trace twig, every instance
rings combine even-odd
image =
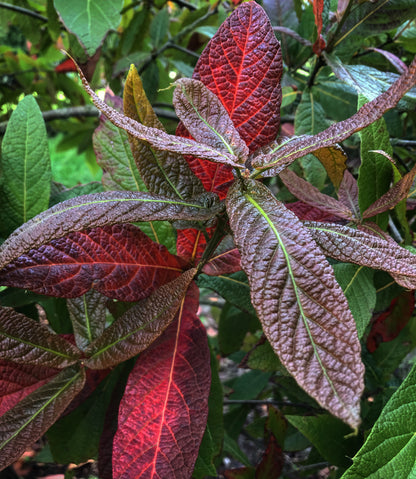
[[[405,146],[416,147],[416,140],[410,140],[395,138],[391,138],[390,140],[392,145]]]
[[[313,406],[305,403],[293,403],[288,401],[268,400],[247,400],[229,399],[225,398],[223,402],[224,405],[236,404],[259,405],[272,405],[282,407],[295,407],[309,409],[313,409]]]
[[[42,21],[46,23],[47,21],[48,23],[48,18],[38,13],[22,7],[15,5],[9,4],[4,2],[0,2],[0,8],[2,8],[14,11],[23,14],[27,15]]]

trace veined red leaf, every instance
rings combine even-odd
[[[315,24],[317,28],[317,39],[313,46],[313,50],[315,54],[319,56],[326,47],[326,43],[322,35],[321,36],[323,25],[323,17],[324,7],[325,5],[328,11],[329,7],[329,2],[324,0],[313,0],[313,10],[315,18]]]
[[[348,119],[334,124],[322,132],[312,136],[295,138],[281,146],[276,147],[274,151],[265,155],[258,155],[253,162],[253,166],[258,170],[255,175],[261,174],[266,177],[278,174],[296,159],[313,152],[323,147],[329,147],[341,142],[356,132],[371,124],[380,118],[388,110],[395,107],[401,98],[416,82],[416,56],[410,65],[408,70],[394,82],[388,90],[373,100],[365,104],[359,109],[357,113]]]
[[[14,462],[25,452],[26,448],[39,439],[59,417],[65,410],[71,401],[81,390],[85,381],[85,372],[77,366],[72,366],[59,373],[56,377],[27,396],[14,407],[0,417],[0,469],[4,468]]]
[[[120,405],[119,418],[119,427],[114,439],[113,464],[113,475],[121,479],[132,479],[142,477],[157,479],[172,478],[190,479],[207,422],[208,400],[210,385],[210,358],[205,329],[196,314],[198,307],[198,288],[193,284],[180,308],[177,318],[156,342],[140,356],[129,378],[125,393]]]
[[[223,209],[216,196],[206,193],[193,200],[177,200],[149,193],[121,191],[115,191],[81,196],[60,203],[40,214],[17,229],[0,247],[0,269],[15,259],[32,249],[48,243],[52,240],[66,236],[70,233],[100,226],[113,225],[119,223],[128,223],[141,221],[166,220],[184,220],[201,221],[210,219]]]
[[[147,348],[170,324],[184,299],[187,290],[196,273],[196,269],[191,269],[182,274],[179,278],[158,288],[152,295],[131,308],[119,318],[86,350],[85,354],[90,357],[84,362],[86,366],[93,369],[101,369],[111,367],[138,354]]]
[[[360,356],[361,350],[354,321],[346,299],[334,276],[332,269],[307,230],[294,215],[277,200],[265,186],[250,179],[242,185],[237,182],[230,190],[227,199],[227,209],[237,245],[241,254],[241,264],[249,279],[252,301],[270,343],[284,365],[302,387],[324,407],[355,429],[359,423],[360,397],[363,390],[363,367]]]
[[[416,289],[416,256],[409,251],[390,241],[384,239],[368,233],[354,229],[350,227],[326,223],[326,224],[310,222],[305,222],[304,224],[325,255],[340,261],[352,263],[386,271],[393,276],[397,283],[404,287],[410,289]]]
[[[146,297],[157,287],[178,277],[182,272],[184,264],[178,257],[172,255],[164,246],[154,243],[138,228],[131,224],[109,226],[69,234],[65,237],[31,250],[3,268],[0,272],[0,284],[24,288],[45,295],[71,298],[83,295],[92,288],[108,297],[125,301],[136,301]]]
[[[155,193],[184,198],[192,198],[203,192],[203,188],[197,177],[193,174],[184,158],[179,154],[166,151],[159,151],[151,147],[148,143],[129,135],[130,146],[138,169],[148,189]],[[157,117],[146,95],[139,75],[133,64],[130,69],[125,83],[123,97],[125,115],[134,120],[148,127],[152,127],[165,133],[165,129]]]
[[[0,359],[10,360],[19,363],[36,365],[62,369],[76,362],[80,356],[80,351],[67,341],[56,334],[51,332],[46,326],[35,321],[15,311],[11,308],[6,308],[0,307]]]
[[[339,218],[327,212],[312,206],[301,201],[295,201],[297,202],[289,203],[285,204],[286,208],[293,212],[300,220],[307,221],[317,221],[322,222],[330,221],[334,222]]]
[[[241,257],[230,236],[227,236],[221,243],[210,260],[203,266],[202,272],[211,276],[216,276],[234,273],[241,270]]]
[[[202,231],[195,229],[185,229],[183,230],[178,230],[177,239],[177,252],[178,256],[188,261],[193,264],[202,257],[202,255],[207,245],[205,237]]]
[[[0,417],[29,394],[44,384],[50,379],[58,374],[59,370],[41,366],[33,367],[33,365],[23,364],[17,364],[10,361],[0,360],[0,368],[1,372],[0,385]]]
[[[345,169],[342,180],[339,186],[338,195],[339,201],[347,207],[352,213],[355,219],[360,219],[360,212],[358,200],[358,188],[357,181],[351,173]]]
[[[217,96],[213,93],[200,81],[193,79],[183,78],[175,82],[176,87],[174,91],[173,100],[176,113],[193,138],[202,143],[209,145],[218,150],[235,155],[239,158],[240,163],[244,164],[248,156],[248,147],[241,138],[226,110]]]

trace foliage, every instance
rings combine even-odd
[[[326,466],[334,466],[331,477],[380,477],[394,473],[404,478],[415,473],[413,435],[415,370],[403,381],[415,346],[414,291],[416,287],[416,257],[412,248],[414,151],[416,64],[409,39],[416,28],[414,3],[405,0],[339,1],[334,11],[329,1],[263,1],[263,8],[252,0],[239,5],[174,2],[78,2],[40,1],[9,5],[10,23],[2,24],[4,49],[12,47],[0,65],[7,81],[1,91],[7,128],[2,143],[0,188],[2,193],[0,267],[0,469],[9,466],[46,433],[55,462],[97,461],[101,477],[204,478],[222,473],[228,478],[306,477]],[[102,180],[68,188],[54,180],[48,152],[48,135],[62,137],[60,148],[68,150],[75,144],[92,173],[102,168]],[[209,337],[200,317],[200,305],[211,290],[224,299],[216,336]],[[220,381],[218,367],[226,356],[250,371]],[[262,443],[262,456],[249,458],[240,438],[242,428],[255,444]],[[53,68],[62,45],[72,56]],[[94,92],[104,79],[110,86],[103,99]],[[18,20],[29,16],[44,27],[37,29]],[[223,470],[230,455],[238,467]],[[180,121],[174,133],[176,114]]]

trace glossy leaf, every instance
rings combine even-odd
[[[92,288],[108,297],[125,301],[136,301],[147,296],[157,287],[179,276],[183,269],[183,262],[178,258],[170,254],[164,246],[155,244],[137,227],[128,224],[103,227],[69,234],[65,237],[31,250],[14,261],[0,271],[0,283],[10,286],[25,288],[45,295],[72,298],[83,295]]]
[[[4,195],[2,199],[2,222],[6,221],[10,228],[8,233],[48,207],[50,191],[50,185],[52,178],[45,124],[40,110],[33,96],[27,95],[18,105],[11,117],[2,144],[2,152],[0,164],[2,171]],[[4,224],[0,230],[5,231]]]
[[[416,424],[415,410],[416,367],[414,366],[405,380],[387,403],[373,427],[363,446],[353,458],[353,464],[342,477],[342,479],[355,479],[359,477],[367,478],[396,477],[412,477],[416,472],[415,460],[416,452],[415,434]]]
[[[392,275],[398,284],[406,288],[412,289],[416,289],[416,256],[407,250],[392,242],[366,232],[357,230],[350,227],[333,224],[324,224],[309,222],[305,223],[313,238],[321,248],[325,255],[344,262],[348,262],[376,269],[386,271]]]
[[[190,169],[186,161],[180,154],[154,149],[147,143],[129,134],[129,139],[133,155],[138,169],[149,190],[155,193],[186,198],[191,198],[204,191],[200,183]],[[148,127],[155,128],[163,133],[166,131],[154,112],[144,90],[142,82],[135,67],[131,65],[125,84],[123,98],[125,115],[134,120]]]
[[[192,473],[207,420],[209,391],[210,387],[210,358],[205,329],[196,315],[198,304],[198,289],[193,285],[182,303],[176,320],[155,343],[140,356],[129,378],[124,396],[120,405],[118,430],[114,439],[113,464],[113,473],[115,477],[132,479],[141,477],[156,478],[168,477],[175,478],[189,478]]]
[[[49,330],[48,327],[33,320],[15,311],[11,308],[4,308],[0,307],[0,358],[13,361],[18,363],[45,366],[62,369],[76,362],[80,355],[78,350],[64,339]]]
[[[160,287],[149,297],[134,306],[107,328],[101,336],[86,350],[86,355],[90,357],[84,363],[89,367],[95,369],[102,369],[110,367],[130,358],[143,351],[165,330],[173,319],[184,298],[189,285],[196,273],[194,268],[184,273],[178,278]]]
[[[61,238],[70,233],[100,226],[139,221],[170,220],[178,219],[189,220],[206,220],[218,213],[222,208],[215,196],[205,193],[198,199],[188,201],[182,200],[177,200],[148,193],[136,192],[106,192],[91,195],[81,196],[56,205],[42,213],[15,231],[0,247],[0,267],[3,267],[31,249],[45,244],[57,238]]]
[[[200,142],[211,146],[217,150],[236,155],[243,165],[248,155],[248,147],[241,138],[229,116],[227,111],[215,94],[210,91],[202,82],[192,79],[183,78],[175,82],[176,87],[174,91],[173,100],[176,113],[193,138]]]
[[[350,312],[346,298],[336,281],[331,268],[308,232],[291,212],[275,199],[266,187],[254,181],[249,181],[241,185],[237,184],[231,188],[227,200],[227,209],[237,245],[240,251],[242,266],[249,279],[252,301],[269,341],[283,364],[302,387],[324,407],[354,428],[359,425],[359,401],[363,388],[363,367],[360,357],[361,348],[357,336],[354,320]]]
[[[4,468],[12,463],[20,457],[28,447],[38,440],[65,410],[71,401],[81,390],[85,381],[85,372],[77,366],[70,366],[50,381],[25,398],[13,408],[0,417],[0,469]]]
[[[104,330],[106,323],[106,298],[101,294],[94,290],[90,290],[82,296],[72,299],[68,299],[67,304],[74,331],[75,340],[78,347],[83,350],[96,339],[101,335]]]

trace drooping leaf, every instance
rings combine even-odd
[[[95,369],[102,369],[110,367],[130,358],[147,348],[169,325],[183,301],[186,292],[196,272],[195,268],[185,272],[178,278],[158,288],[152,295],[131,308],[110,326],[104,332],[85,352],[89,358],[84,363],[89,367]]]
[[[92,288],[108,297],[125,301],[136,301],[147,296],[157,287],[179,276],[183,269],[183,262],[178,258],[170,254],[164,246],[155,244],[138,228],[132,225],[126,224],[93,229],[69,234],[65,237],[31,250],[3,268],[0,272],[0,283],[9,286],[25,288],[45,295],[72,298],[83,295]]]
[[[173,100],[176,113],[193,138],[200,142],[211,146],[217,150],[236,155],[243,165],[248,155],[248,148],[245,142],[241,138],[232,121],[229,116],[227,111],[217,96],[213,93],[199,80],[183,78],[175,82],[176,87],[174,91]]]
[[[206,220],[220,211],[224,207],[218,203],[216,196],[205,193],[198,199],[188,201],[182,200],[177,200],[148,193],[122,192],[107,192],[90,195],[82,196],[61,203],[40,214],[15,231],[0,247],[0,267],[3,267],[32,248],[36,248],[57,238],[61,238],[70,233],[100,226],[139,221],[170,220],[178,219],[189,220]]]
[[[317,149],[313,154],[323,165],[327,173],[335,188],[339,188],[343,177],[344,172],[346,168],[346,161],[347,157],[343,149],[339,145],[335,145],[331,147]]]
[[[345,205],[346,207],[350,209],[354,218],[359,219],[360,217],[359,203],[358,201],[359,193],[358,188],[357,181],[351,173],[345,169],[341,183],[339,186],[338,195],[339,201]]]
[[[154,344],[140,356],[131,374],[120,406],[119,417],[119,427],[114,440],[113,465],[113,473],[116,477],[137,478],[144,475],[150,478],[168,477],[188,479],[192,473],[207,420],[209,391],[210,387],[210,359],[205,330],[196,315],[198,304],[198,292],[196,286],[192,286],[179,310],[177,319]]]
[[[106,298],[96,290],[90,290],[82,296],[72,299],[68,299],[67,304],[73,327],[76,343],[79,349],[83,350],[96,339],[101,335],[104,330],[106,321]]]
[[[403,74],[407,69],[407,65],[396,55],[389,51],[378,48],[369,47],[367,49],[378,53],[384,56],[395,68],[399,74]]]
[[[50,381],[26,397],[13,408],[0,417],[0,469],[9,465],[19,458],[27,448],[39,439],[64,411],[71,401],[81,390],[85,381],[85,371],[77,366],[71,366],[60,373]]]
[[[416,256],[407,250],[380,237],[342,225],[307,222],[304,224],[325,255],[343,262],[348,262],[389,272],[399,284],[406,288],[412,289],[416,289]]]
[[[76,362],[80,355],[78,350],[64,339],[49,330],[46,326],[35,321],[15,311],[11,308],[6,308],[0,307],[0,358],[4,360],[10,360],[18,363],[44,366],[62,369]]]
[[[74,0],[70,3],[63,0],[54,0],[54,6],[61,18],[67,29],[76,35],[78,39],[85,48],[88,55],[91,57],[102,43],[108,31],[117,29],[121,19],[120,12],[123,6],[123,0],[117,0],[110,2],[97,2],[93,0]]]
[[[324,147],[332,146],[344,140],[356,132],[364,128],[380,118],[385,111],[395,107],[404,94],[416,83],[416,57],[412,62],[407,72],[398,78],[388,90],[373,100],[365,104],[359,109],[357,113],[348,119],[332,125],[327,129],[316,135],[304,138],[296,138],[289,142],[277,147],[273,152],[255,157],[252,164],[264,176],[274,176],[284,169],[296,159]]]
[[[323,222],[332,221],[337,221],[339,218],[323,210],[319,209],[301,201],[295,201],[297,202],[289,203],[285,204],[286,208],[293,212],[300,220],[307,221],[316,221]]]
[[[1,222],[6,223],[7,227],[1,226],[0,231],[4,234],[8,234],[14,229],[30,219],[48,207],[50,191],[50,186],[52,178],[45,124],[40,110],[33,96],[28,95],[20,102],[10,118],[2,144],[2,152],[0,164],[3,178],[3,192]]]
[[[242,266],[249,279],[252,301],[269,341],[283,364],[302,387],[324,407],[354,428],[359,424],[359,401],[363,388],[363,367],[360,357],[360,347],[353,318],[349,310],[347,301],[336,281],[331,268],[308,232],[294,215],[275,199],[266,187],[254,181],[248,181],[243,185],[235,184],[227,196],[227,209],[237,245],[240,251]]]
[[[353,464],[342,477],[342,479],[396,477],[413,477],[416,472],[415,460],[416,452],[415,432],[416,426],[416,418],[414,413],[416,392],[416,366],[414,366],[405,380],[387,403],[373,427],[364,445],[353,458]]]
[[[147,143],[129,134],[129,139],[134,159],[142,177],[149,190],[155,193],[184,198],[191,198],[203,192],[203,187],[190,169],[185,159],[179,154],[155,149]],[[142,82],[135,67],[131,65],[125,84],[123,98],[125,115],[134,120],[146,126],[165,132],[164,127],[158,119],[145,93]]]

